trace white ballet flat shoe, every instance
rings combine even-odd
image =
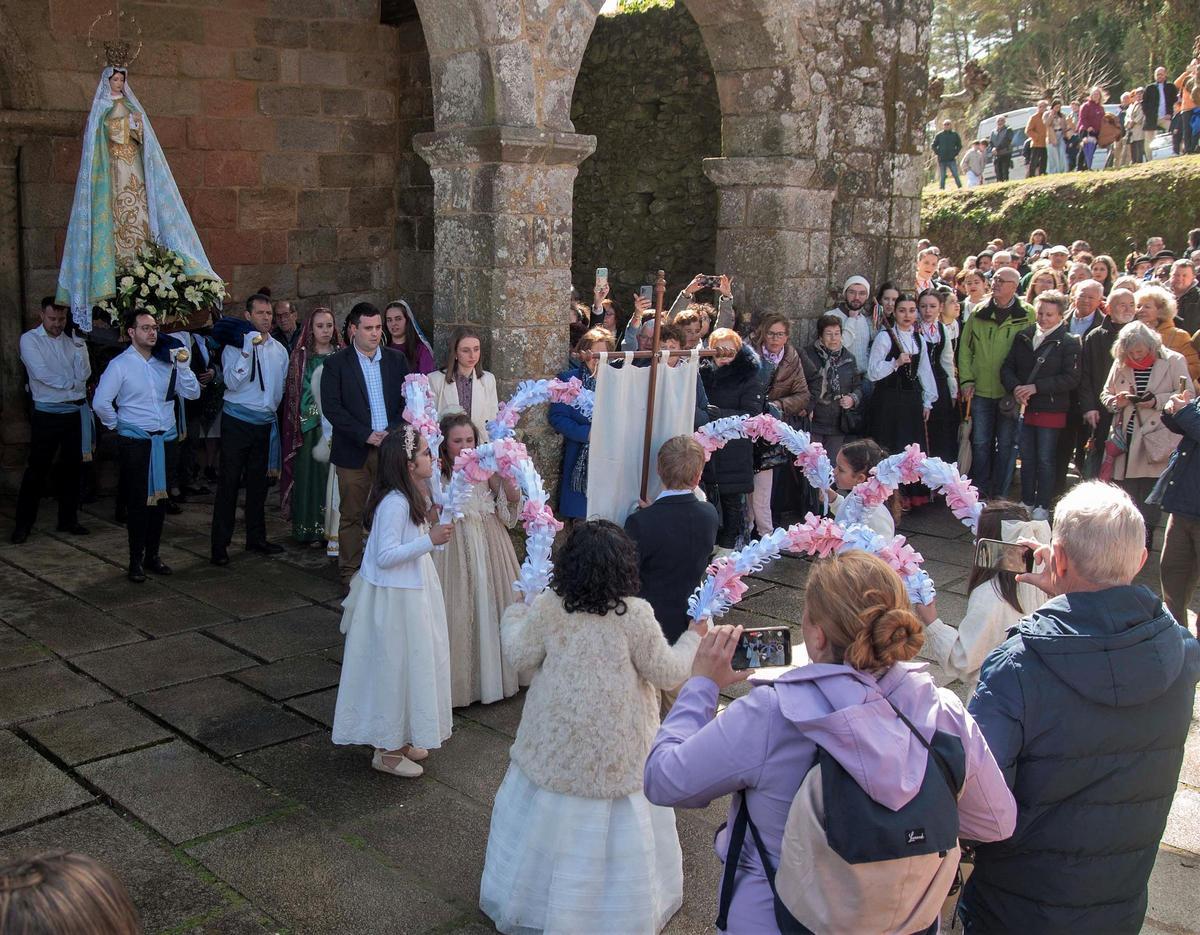
[[[423,767],[401,755],[386,755],[386,759],[393,762],[385,762],[385,755],[382,751],[376,750],[373,756],[371,765],[373,769],[404,778],[416,778],[423,775]]]

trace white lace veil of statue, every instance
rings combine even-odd
[[[80,329],[89,333],[92,327],[91,307],[94,303],[88,293],[90,280],[92,221],[91,213],[93,164],[96,152],[95,141],[102,115],[113,103],[109,79],[116,69],[109,65],[103,71],[92,103],[84,133],[81,158],[58,284],[69,295],[73,319]],[[148,116],[132,89],[126,71],[125,100],[142,116],[143,162],[151,236],[158,243],[189,259],[212,279],[219,279],[207,258],[171,173]]]

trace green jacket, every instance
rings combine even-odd
[[[959,344],[959,386],[974,384],[976,395],[991,399],[1000,399],[1006,392],[1000,378],[1001,369],[1018,332],[1036,322],[1035,312],[1031,305],[1019,299],[1005,311],[1006,317],[998,322],[998,311],[991,300],[971,316],[965,324]]]
[[[952,130],[943,130],[936,135],[931,146],[939,161],[946,162],[954,161],[962,149],[962,143],[959,134]]]

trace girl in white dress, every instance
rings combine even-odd
[[[877,443],[870,439],[861,439],[843,445],[839,450],[835,460],[834,481],[837,488],[848,492],[868,479],[871,470],[888,455]],[[899,496],[894,492],[888,500],[867,510],[862,519],[863,524],[885,539],[890,541],[895,535],[895,513]],[[846,499],[840,494],[830,491],[830,510],[836,520]]]
[[[462,519],[456,522],[456,534],[445,549],[433,552],[433,561],[441,581],[446,606],[451,656],[451,697],[454,708],[478,702],[492,703],[515,694],[519,688],[516,670],[502,656],[499,624],[504,610],[516,600],[512,585],[519,575],[519,564],[507,528],[517,521],[521,493],[508,481],[495,474],[486,482],[473,485]],[[443,417],[439,426],[444,439],[440,451],[442,476],[448,484],[455,459],[463,450],[479,446],[478,430],[468,415],[460,412]]]
[[[389,433],[379,448],[377,476],[364,513],[363,524],[369,534],[361,565],[345,601],[341,629],[346,636],[332,734],[334,744],[370,744],[374,749],[372,768],[410,779],[424,772],[418,763],[452,734],[449,669],[449,647],[442,589],[429,552],[451,540],[451,525],[430,524],[433,514],[425,491],[434,466],[427,442],[409,424]]]

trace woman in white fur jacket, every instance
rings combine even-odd
[[[602,520],[577,524],[557,553],[552,585],[529,606],[517,602],[506,610],[500,631],[504,654],[515,669],[533,674],[507,772],[494,803],[479,905],[502,933],[589,932],[658,933],[682,904],[682,857],[672,809],[651,805],[643,794],[643,767],[659,723],[659,690],[676,689],[688,676],[705,624],[695,624],[671,646],[664,637],[648,602],[634,596],[640,588],[635,546],[620,527]]]

